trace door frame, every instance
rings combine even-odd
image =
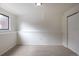
[[[69,15],[65,18],[67,18],[66,25],[67,23],[67,28],[66,26],[67,30],[66,28],[67,34],[67,49],[68,47],[68,18],[78,13],[79,13],[79,11],[78,11],[74,12],[74,13]]]

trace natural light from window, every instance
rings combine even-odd
[[[8,30],[9,28],[9,17],[5,15],[1,14],[0,15],[0,30]]]

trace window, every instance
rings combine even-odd
[[[9,30],[9,16],[5,15],[0,13],[0,30]]]

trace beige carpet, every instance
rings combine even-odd
[[[53,46],[39,45],[35,46],[37,45],[33,46],[35,45],[31,46],[17,46],[12,49],[3,55],[4,56],[76,56],[78,54],[76,54],[70,50],[62,46]]]

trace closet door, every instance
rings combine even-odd
[[[79,54],[79,13],[75,13],[77,14],[74,14],[69,17],[68,18],[68,48],[70,48],[70,49],[78,54]]]

